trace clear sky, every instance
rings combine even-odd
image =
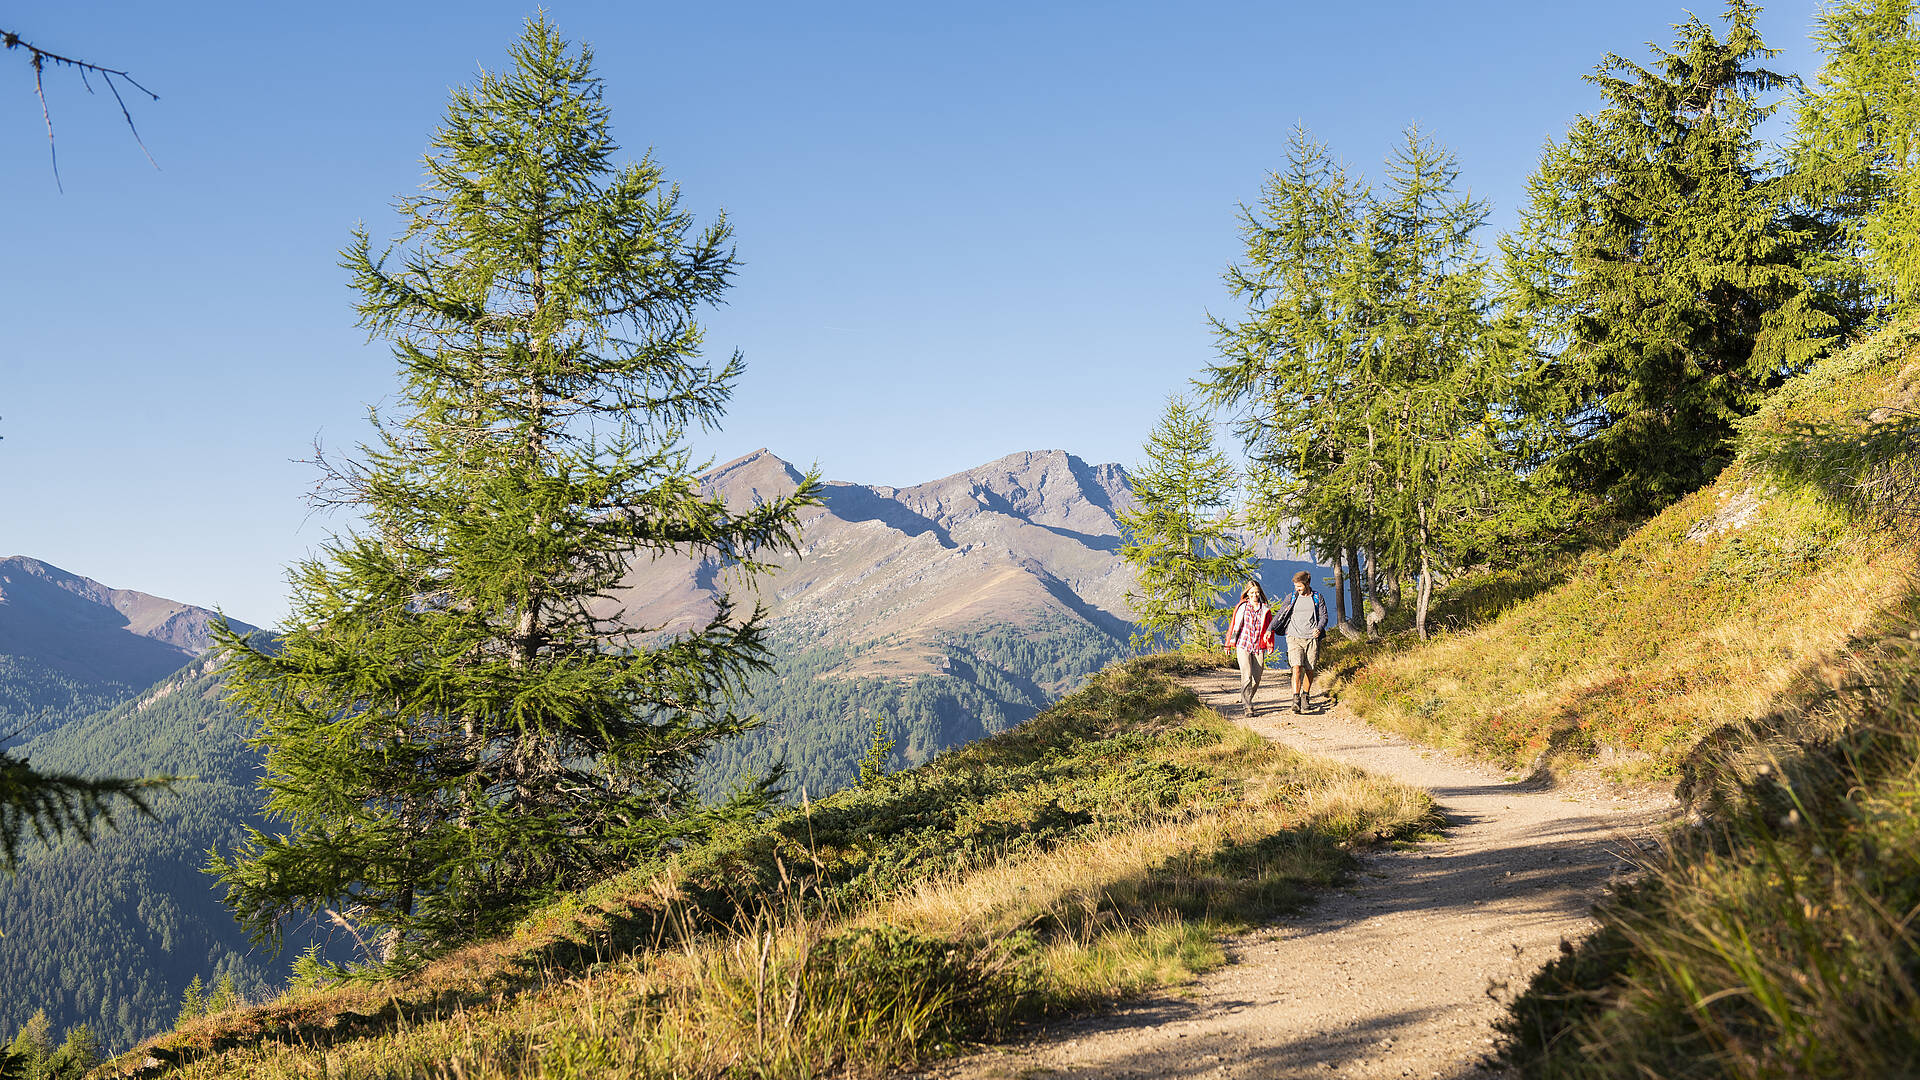
[[[1542,143],[1596,101],[1581,79],[1610,50],[1638,58],[1686,15],[1678,0],[1311,3],[679,3],[548,0],[561,33],[594,46],[618,138],[636,156],[650,146],[693,209],[730,214],[745,265],[729,303],[708,321],[715,351],[742,349],[749,364],[722,431],[699,440],[698,451],[722,461],[762,446],[832,478],[904,487],[1023,449],[1063,448],[1093,462],[1134,462],[1163,405],[1212,355],[1206,314],[1233,312],[1219,274],[1239,254],[1235,206],[1254,197],[1299,122],[1368,174],[1413,122],[1459,153],[1464,180],[1506,226]],[[355,221],[391,236],[393,198],[420,182],[419,160],[451,88],[494,66],[533,8],[526,2],[153,3],[29,0],[0,9],[0,27],[45,48],[128,69],[163,100],[127,100],[161,171],[148,167],[101,87],[92,97],[69,72],[47,73],[65,194],[56,191],[30,71],[18,52],[0,58],[0,555],[29,554],[106,583],[211,606],[263,625],[285,614],[283,569],[341,523],[306,513],[312,440],[349,445],[365,434],[364,409],[396,386],[389,354],[356,331],[337,254]],[[1811,0],[1772,7],[1761,25],[1782,70],[1811,75]]]

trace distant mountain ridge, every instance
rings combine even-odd
[[[205,608],[129,589],[116,589],[32,557],[17,555],[0,560],[0,736],[38,734],[132,695],[206,651],[212,644],[211,625],[217,614]],[[233,623],[242,632],[256,629],[244,623]]]
[[[772,629],[828,647],[890,642],[851,670],[870,674],[883,659],[893,676],[940,671],[938,642],[958,631],[1081,622],[1124,643],[1135,615],[1127,600],[1135,575],[1119,554],[1122,541],[1118,515],[1135,505],[1129,476],[1120,464],[1092,465],[1063,450],[1022,451],[950,476],[905,488],[828,481],[820,507],[806,514],[799,555],[775,558],[776,571],[749,589],[727,568],[674,555],[636,564],[599,613],[619,612],[632,624],[680,628],[708,615],[721,592],[766,605]],[[703,489],[736,509],[792,492],[802,472],[764,448],[712,469],[703,478]],[[1311,563],[1271,546],[1258,548],[1269,587]]]

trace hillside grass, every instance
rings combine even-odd
[[[1675,832],[1662,855],[1647,862],[1640,880],[1595,907],[1601,930],[1538,972],[1501,1025],[1502,1055],[1528,1076],[1556,1080],[1639,1078],[1911,1077],[1920,1058],[1920,746],[1920,622],[1920,605],[1910,604],[1875,628],[1878,640],[1854,653],[1851,675],[1824,689],[1808,687],[1783,707],[1730,731],[1702,755],[1687,779],[1699,823]]]
[[[1371,721],[1428,743],[1458,748],[1519,772],[1598,765],[1618,780],[1677,779],[1700,742],[1726,726],[1775,711],[1804,685],[1843,679],[1850,652],[1911,595],[1915,545],[1895,530],[1860,526],[1850,499],[1781,467],[1814,456],[1814,448],[1780,443],[1790,433],[1842,441],[1846,418],[1865,411],[1910,409],[1920,384],[1910,331],[1885,332],[1786,386],[1747,426],[1748,451],[1712,485],[1673,505],[1614,545],[1498,575],[1468,575],[1444,588],[1436,607],[1441,633],[1423,644],[1406,633],[1329,650],[1334,689]]]
[[[1334,653],[1346,699],[1375,721],[1430,741],[1463,748],[1517,770],[1598,766],[1621,779],[1671,779],[1689,815],[1642,864],[1640,876],[1595,905],[1600,929],[1539,971],[1499,1025],[1499,1054],[1523,1076],[1553,1080],[1920,1076],[1920,612],[1920,409],[1920,326],[1896,326],[1828,359],[1784,387],[1743,427],[1739,459],[1710,487],[1676,504],[1611,547],[1495,579],[1464,578],[1448,587],[1460,628],[1422,644],[1403,636]]]
[[[901,772],[742,828],[667,863],[642,866],[535,912],[507,936],[462,948],[401,979],[299,988],[272,1002],[192,1021],[112,1062],[107,1075],[297,1077],[784,1077],[881,1074],[1005,1035],[1025,1022],[1180,982],[1224,961],[1218,936],[1292,910],[1348,871],[1354,849],[1429,833],[1438,820],[1426,793],[1270,744],[1219,716],[1173,679],[1185,661],[1152,657],[1112,667],[1029,723]]]

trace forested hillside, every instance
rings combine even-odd
[[[776,636],[774,666],[747,679],[744,706],[763,718],[764,726],[716,748],[700,768],[703,791],[715,798],[752,776],[765,776],[778,763],[785,763],[788,798],[815,797],[841,789],[855,780],[878,720],[894,743],[890,763],[900,766],[921,764],[939,751],[1007,730],[1026,720],[1126,651],[1125,643],[1088,624],[1062,620],[1020,630],[1006,628],[953,633],[938,641],[944,655],[938,671],[897,676],[848,674],[865,652],[885,649],[891,642],[876,642],[864,647],[808,647],[794,637]]]
[[[261,824],[258,753],[244,743],[245,723],[223,698],[221,679],[202,658],[117,707],[67,724],[25,747],[35,766],[94,775],[176,775],[191,778],[152,800],[154,819],[120,814],[121,827],[86,845],[74,842],[24,848],[17,875],[0,883],[0,1036],[9,1037],[39,1009],[46,1009],[54,1036],[76,1023],[87,1023],[112,1047],[123,1046],[173,1021],[190,980],[230,976],[242,993],[257,994],[282,985],[293,957],[310,942],[325,938],[295,926],[287,949],[277,954],[251,947],[202,868],[209,848],[235,845],[247,824]]]
[[[0,982],[18,989],[0,1001],[0,1038],[13,1033],[39,1008],[46,1008],[55,1034],[74,1023],[87,1022],[113,1047],[123,1046],[171,1022],[189,981],[231,975],[242,993],[256,997],[279,988],[292,959],[311,941],[330,941],[330,956],[347,960],[354,944],[339,932],[294,933],[279,954],[249,944],[202,868],[208,848],[237,844],[245,824],[260,825],[259,754],[244,743],[245,726],[204,659],[164,680],[143,695],[28,744],[34,762],[47,768],[106,775],[173,774],[194,777],[154,802],[157,821],[125,816],[122,828],[87,846],[69,842],[51,850],[29,847],[18,876],[0,887]],[[1062,624],[1030,633],[1005,630],[954,635],[946,641],[947,670],[895,678],[846,676],[841,670],[860,653],[854,649],[787,649],[776,639],[774,669],[750,677],[743,705],[766,718],[765,726],[718,748],[700,769],[701,787],[713,798],[784,761],[789,799],[825,796],[855,780],[877,717],[885,717],[897,743],[893,761],[901,766],[925,760],[938,751],[1010,728],[1032,716],[1123,652],[1123,643],[1084,625]]]

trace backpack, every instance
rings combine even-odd
[[[1286,612],[1277,619],[1274,625],[1273,633],[1276,639],[1285,634],[1300,595],[1296,593],[1289,597]],[[1315,610],[1323,613],[1322,626],[1315,637],[1324,637],[1325,627],[1331,620],[1324,615],[1326,609],[1323,601],[1315,590],[1310,589],[1308,595],[1312,599]]]

